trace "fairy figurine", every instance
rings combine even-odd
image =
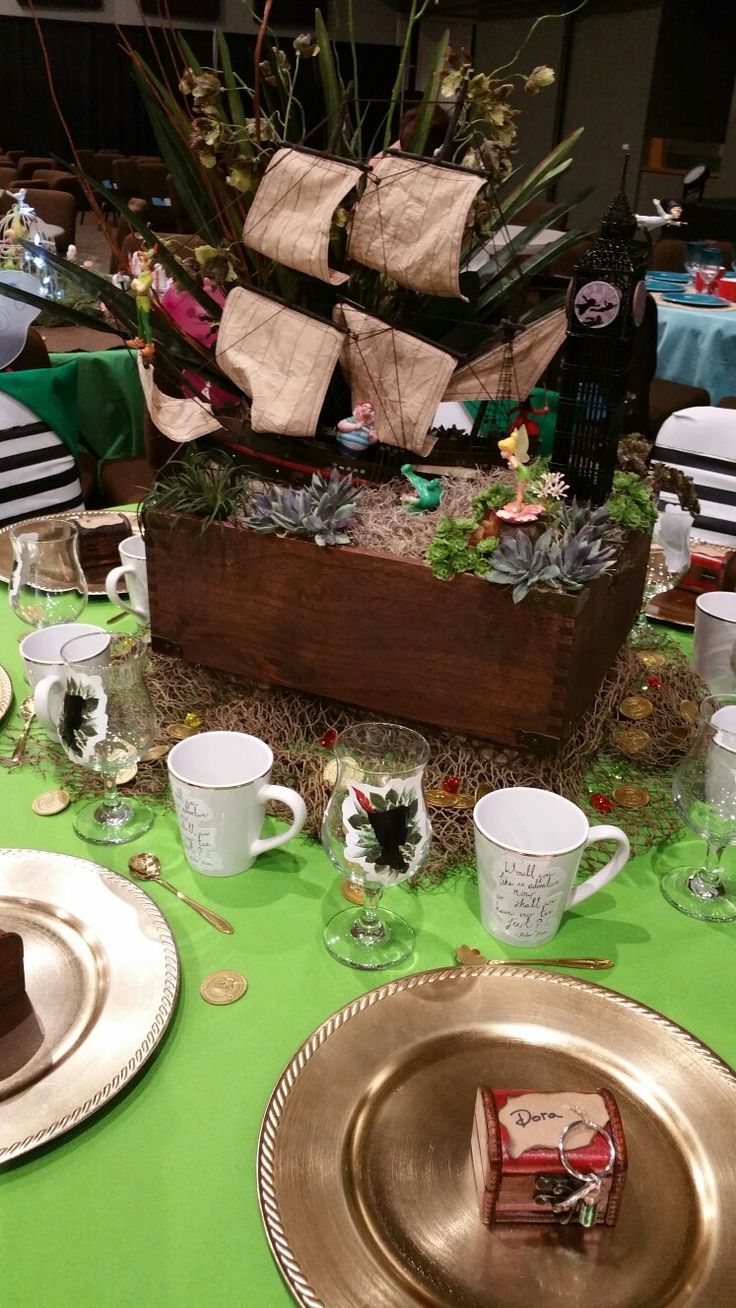
[[[517,523],[531,522],[544,512],[544,506],[540,504],[525,504],[526,487],[532,472],[529,462],[529,442],[526,426],[522,423],[508,436],[498,441],[498,447],[502,457],[509,467],[516,475],[516,498],[497,511],[497,516],[506,521]]]
[[[126,342],[128,346],[139,350],[142,359],[149,359],[154,353],[153,333],[151,322],[151,310],[153,290],[153,259],[156,247],[146,250],[141,250],[138,254],[138,271],[131,283],[131,288],[135,296],[138,334],[135,338]]]

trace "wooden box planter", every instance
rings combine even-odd
[[[259,534],[215,522],[203,532],[201,520],[156,511],[148,515],[146,533],[153,648],[250,679],[347,702],[392,718],[404,718],[481,738],[553,753],[586,710],[636,617],[642,596],[649,545],[646,535],[631,536],[618,572],[600,577],[578,594],[537,591],[515,606],[509,590],[468,574],[439,582],[424,564],[350,547],[320,548],[310,541]]]

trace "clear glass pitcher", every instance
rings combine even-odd
[[[9,529],[9,535],[13,552],[13,566],[10,580],[9,599],[12,610],[22,621],[36,629],[74,621],[81,615],[87,600],[88,588],[78,555],[78,528],[74,522],[56,519],[20,524]]]

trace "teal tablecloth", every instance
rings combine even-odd
[[[723,397],[736,395],[736,308],[700,309],[664,304],[658,298],[658,325],[657,376],[662,379],[704,388],[709,392],[711,404],[717,405]]]

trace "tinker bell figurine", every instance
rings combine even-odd
[[[528,465],[529,455],[529,444],[526,426],[522,424],[507,437],[498,441],[498,447],[503,459],[516,474],[516,498],[497,511],[497,516],[505,521],[516,523],[531,522],[544,513],[544,504],[525,504],[526,486],[531,476],[531,469]]]
[[[135,296],[138,332],[137,337],[126,342],[129,347],[138,349],[143,360],[149,359],[154,353],[153,335],[151,321],[151,313],[153,278],[152,265],[156,247],[146,250],[141,250],[138,255],[138,272],[130,284]]]

